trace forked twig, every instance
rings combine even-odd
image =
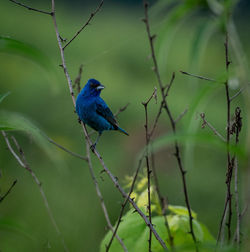
[[[224,142],[226,142],[226,139],[212,126],[205,118],[205,113],[201,113],[200,116],[203,122],[202,127],[203,128],[207,125],[212,131],[215,135],[216,135]]]
[[[51,14],[53,13],[45,11],[30,7],[19,2],[14,0],[8,0],[14,3],[27,9],[33,11],[49,15],[53,15]]]
[[[149,3],[144,0],[144,10],[145,16],[143,20],[141,20],[145,23],[149,42],[151,51],[151,55],[153,60],[154,66],[154,71],[156,75],[161,92],[162,96],[162,100],[164,103],[164,108],[170,120],[171,126],[174,134],[176,134],[176,125],[171,112],[167,103],[166,98],[164,91],[165,89],[160,75],[155,53],[154,44],[155,35],[151,35],[150,24],[149,26],[148,9],[148,4]],[[194,242],[196,251],[198,251],[198,247],[196,237],[194,232],[193,223],[193,218],[190,205],[186,181],[186,172],[183,167],[182,162],[180,155],[180,151],[179,146],[177,141],[175,141],[175,156],[177,160],[179,169],[181,173],[182,178],[183,190],[185,198],[185,202],[188,210],[189,217],[189,221],[190,233]]]
[[[108,252],[112,244],[114,238],[117,232],[119,227],[122,220],[123,215],[125,208],[132,193],[139,173],[139,171],[141,167],[144,156],[144,153],[143,155],[140,159],[138,163],[138,166],[135,173],[131,186],[128,196],[124,201],[122,205],[122,206],[117,222],[115,229],[111,238],[108,244],[107,246],[106,244],[106,252]]]
[[[92,179],[95,185],[96,193],[97,191],[97,196],[99,197],[101,206],[103,210],[104,215],[107,222],[108,227],[116,238],[121,245],[124,251],[127,252],[129,252],[128,251],[125,245],[122,240],[118,235],[113,228],[113,227],[110,220],[106,206],[104,202],[104,200],[99,187],[98,182],[95,176],[91,160],[90,151],[90,147],[88,142],[86,140],[86,149],[88,161],[89,168]]]
[[[101,8],[104,2],[104,0],[102,0],[96,10],[90,14],[90,16],[86,22],[76,33],[72,38],[63,48],[64,51],[65,49],[79,34],[83,31],[86,26],[90,24],[90,22],[92,19],[97,13]]]

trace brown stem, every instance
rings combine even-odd
[[[76,33],[72,38],[63,48],[64,51],[65,49],[79,34],[83,31],[86,26],[90,24],[90,22],[97,13],[101,8],[104,2],[104,0],[102,0],[96,10],[90,14],[90,16],[86,22]]]
[[[117,180],[107,167],[104,162],[98,151],[95,148],[93,152],[95,154],[103,168],[114,184],[116,188],[117,188],[124,198],[128,197],[128,199],[131,204],[149,227],[152,231],[155,237],[159,242],[164,249],[167,250],[166,244],[164,242],[158,234],[154,227],[153,226],[145,215],[140,209],[134,201],[129,197],[128,196],[124,190],[120,185]],[[53,13],[52,17],[55,29],[58,45],[60,52],[61,56],[62,64],[67,81],[74,107],[75,107],[75,98],[72,86],[72,82],[68,72],[65,60],[64,53],[64,52],[60,38],[56,21],[55,10],[55,5],[54,0],[52,0],[52,13]],[[86,126],[82,123],[81,123],[83,130],[84,136],[87,140],[91,147],[92,143],[87,133]]]
[[[8,0],[14,3],[27,9],[33,11],[49,15],[53,15],[52,14],[51,12],[48,12],[34,8],[31,7],[23,4],[14,0]]]
[[[148,15],[148,3],[144,0],[144,10],[145,16],[143,20],[144,24],[145,22],[148,37],[151,51],[151,53],[154,65],[154,71],[156,75],[161,92],[163,101],[164,103],[164,108],[166,111],[170,120],[170,121],[172,128],[174,134],[176,134],[176,127],[175,122],[169,108],[166,100],[166,96],[164,93],[165,87],[164,89],[163,83],[161,79],[159,71],[154,48],[154,44],[153,42],[155,38],[155,35],[152,36],[151,34]],[[195,233],[194,235],[193,221],[193,217],[191,212],[191,208],[189,200],[186,182],[186,172],[183,167],[181,159],[180,154],[179,146],[177,141],[175,141],[175,156],[177,160],[178,166],[181,173],[182,179],[183,189],[185,198],[185,202],[188,210],[189,216],[189,221],[190,233],[192,237],[193,241],[195,245],[196,251],[198,251],[198,248]]]
[[[16,184],[17,182],[17,180],[15,180],[7,191],[3,196],[0,196],[0,203],[4,200],[11,191]]]

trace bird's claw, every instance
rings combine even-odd
[[[91,151],[94,153],[94,152],[96,145],[97,144],[94,144],[90,146]]]

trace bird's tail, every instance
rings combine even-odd
[[[128,136],[130,135],[126,132],[126,131],[119,127],[118,128],[117,130]]]

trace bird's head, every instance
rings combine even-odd
[[[84,87],[82,91],[85,95],[95,96],[99,96],[101,91],[104,87],[100,82],[94,79],[89,79],[85,86]]]

